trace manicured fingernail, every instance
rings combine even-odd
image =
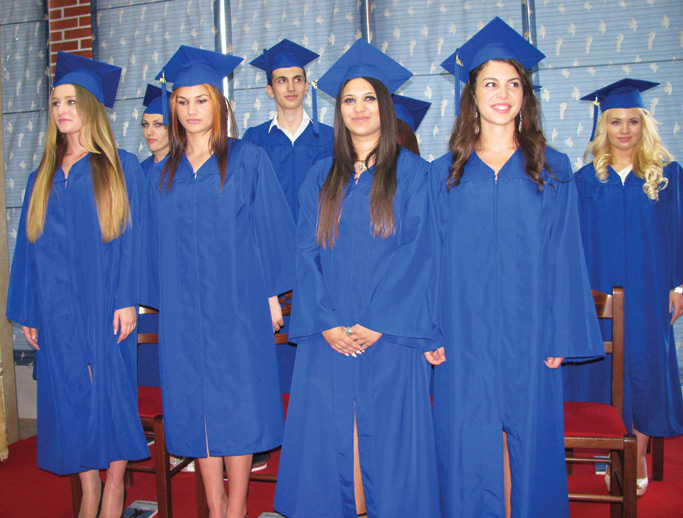
[[[351,356],[347,353],[343,353],[345,354],[345,356],[349,357],[347,356]]]
[[[358,356],[354,353],[352,353],[351,356],[355,358]]]

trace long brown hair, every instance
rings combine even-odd
[[[227,172],[228,153],[231,142],[228,135],[228,123],[235,127],[234,117],[228,101],[219,89],[209,84],[202,84],[208,90],[208,95],[214,109],[209,146],[217,158],[219,173],[221,178],[220,189],[224,185]],[[167,191],[170,191],[174,176],[184,154],[187,143],[187,135],[184,127],[180,124],[177,114],[177,103],[178,91],[176,88],[171,95],[170,100],[169,133],[169,156],[161,172],[160,187],[167,181]]]
[[[526,174],[534,182],[538,184],[538,192],[542,191],[545,183],[542,176],[543,169],[551,172],[545,157],[546,140],[539,126],[540,105],[533,92],[533,84],[528,73],[520,63],[512,59],[495,60],[513,65],[519,75],[523,88],[523,99],[521,111],[515,119],[515,141],[522,151],[526,162]],[[447,183],[449,189],[459,184],[466,163],[474,151],[481,135],[475,129],[479,116],[475,100],[476,79],[488,61],[470,72],[469,81],[463,89],[460,104],[460,111],[449,140],[449,148],[453,161],[450,168],[450,173]],[[522,118],[521,129],[519,122],[520,114]]]
[[[400,119],[397,119],[397,141],[399,145],[420,156],[419,146],[416,135],[408,123]]]
[[[394,233],[395,229],[393,210],[393,200],[396,190],[396,164],[400,149],[397,143],[397,131],[394,107],[390,93],[382,82],[373,78],[363,78],[374,88],[378,104],[381,130],[378,144],[370,153],[366,160],[374,157],[375,165],[373,181],[370,193],[370,216],[373,236],[385,238]],[[338,226],[343,208],[346,189],[354,169],[357,156],[352,144],[351,135],[344,123],[341,112],[342,98],[347,81],[340,89],[336,97],[334,127],[334,157],[331,169],[321,189],[319,197],[319,214],[316,238],[320,246],[332,248],[338,236]]]
[[[76,109],[83,124],[79,137],[81,145],[90,153],[89,162],[99,224],[103,242],[110,242],[121,235],[130,221],[129,203],[125,180],[112,129],[104,107],[88,90],[77,85],[73,85],[75,91]],[[28,240],[33,243],[42,235],[47,211],[47,207],[56,172],[61,165],[67,149],[67,139],[57,128],[54,118],[50,113],[44,148],[35,179],[28,210],[26,229]],[[50,95],[50,108],[55,90]]]

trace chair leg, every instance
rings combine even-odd
[[[71,478],[72,505],[73,511],[73,517],[78,518],[79,511],[81,506],[82,496],[82,487],[80,482],[80,478],[78,474],[72,474],[70,478]]]
[[[651,437],[652,447],[652,477],[654,481],[663,481],[664,445],[664,438],[660,437]]]
[[[208,505],[206,499],[205,488],[203,482],[199,464],[200,463],[195,459],[195,482],[197,505],[197,518],[208,518]]]
[[[637,476],[637,442],[634,435],[628,434],[624,440],[623,463],[623,484],[622,489],[623,493],[623,507],[621,516],[624,518],[636,518],[637,512],[636,480]]]
[[[172,518],[172,509],[170,465],[170,456],[165,445],[165,437],[163,427],[163,416],[157,415],[154,419],[154,458],[159,518]]]
[[[573,462],[568,462],[567,460],[566,465],[566,470],[567,476],[571,476],[573,473]],[[573,456],[574,450],[570,448],[566,448],[565,451],[565,457],[566,459],[574,457]]]

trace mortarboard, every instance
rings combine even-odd
[[[407,123],[411,128],[415,132],[431,106],[431,103],[417,99],[394,94],[392,98],[394,102],[396,117],[401,120]]]
[[[87,90],[101,103],[110,108],[114,106],[118,86],[122,69],[119,67],[73,54],[59,51],[57,57],[53,88],[63,84],[71,84],[81,86]]]
[[[593,113],[593,127],[590,140],[592,141],[594,137],[599,111],[605,112],[607,110],[614,108],[646,108],[641,93],[659,85],[659,83],[649,81],[624,78],[591,93],[581,98],[581,100],[592,101],[595,106]]]
[[[319,88],[335,99],[339,91],[346,81],[359,77],[369,77],[381,81],[392,94],[414,74],[377,48],[361,38],[355,41],[353,45],[332,65],[318,81],[311,83],[314,87],[313,96],[313,103],[314,121],[317,120],[317,99],[315,90]]]
[[[546,56],[530,43],[516,31],[499,18],[495,17],[485,26],[441,63],[442,67],[455,76],[456,114],[459,113],[460,91],[460,82],[468,83],[471,71],[489,60],[500,59],[513,59],[517,61],[526,69],[530,69]]]
[[[221,90],[223,78],[227,77],[239,64],[243,58],[202,49],[181,45],[155,78],[163,83],[169,82],[173,83],[173,90],[180,87],[196,86],[202,84],[209,84]],[[166,90],[165,87],[162,91],[162,103],[166,103]],[[168,119],[167,113],[163,118]]]
[[[167,95],[163,95],[162,88],[149,84],[148,83],[143,103],[146,108],[144,112],[146,114],[159,114],[164,115],[163,121],[164,125],[168,125],[169,100]],[[164,108],[164,97],[166,106]],[[165,90],[165,85],[162,86]]]
[[[369,77],[379,80],[386,86],[390,93],[394,92],[413,75],[411,72],[380,50],[363,39],[358,39],[327,71],[317,82],[317,87],[335,98],[339,90],[347,80],[359,77]]]
[[[298,67],[303,68],[308,64],[319,57],[319,55],[287,39],[284,39],[269,49],[264,49],[262,54],[250,62],[251,65],[266,72],[267,81],[270,85],[272,78],[272,71],[279,68]]]

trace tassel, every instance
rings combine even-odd
[[[313,81],[310,83],[313,88],[312,95],[312,114],[313,130],[315,134],[319,136],[318,108],[317,105],[317,81]]]
[[[592,142],[594,138],[596,129],[597,122],[599,114],[599,103],[597,97],[596,98],[593,102],[593,125],[590,140]]]
[[[163,125],[168,126],[169,122],[168,93],[166,87],[166,81],[164,72],[162,70],[162,76],[159,81],[162,83],[161,88],[162,107]]]

